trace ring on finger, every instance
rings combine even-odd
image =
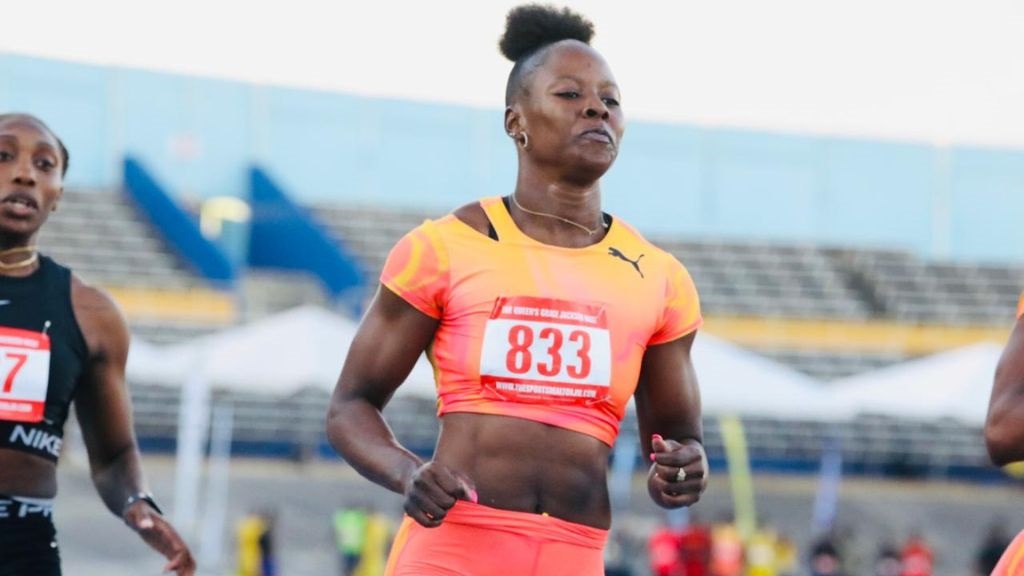
[[[682,482],[686,480],[687,474],[684,468],[680,467],[675,477],[675,481],[678,482]]]

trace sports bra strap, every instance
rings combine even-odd
[[[521,236],[521,233],[511,217],[502,197],[495,196],[481,199],[480,204],[489,220],[492,227],[496,234],[497,238],[503,240],[509,238]]]

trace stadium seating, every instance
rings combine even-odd
[[[869,473],[946,475],[956,470],[985,467],[988,463],[980,429],[953,422],[919,422],[880,417],[862,417],[847,423],[797,422],[765,418],[744,417],[744,423],[749,454],[754,462],[806,471],[816,469],[827,438],[834,438],[843,446],[845,464],[853,470]],[[234,408],[234,440],[243,452],[247,446],[263,446],[262,450],[295,457],[303,457],[321,451],[328,393],[321,390],[307,389],[286,398],[281,398],[236,392],[214,394],[213,402],[229,402]],[[400,396],[388,405],[384,413],[399,440],[411,449],[427,455],[433,449],[439,430],[434,401]],[[180,389],[145,386],[132,388],[137,434],[144,439],[175,437],[178,421],[177,408],[180,401]],[[709,416],[704,421],[705,445],[712,461],[722,462],[725,452],[718,420]],[[636,441],[637,425],[631,414],[623,423],[621,437],[626,441]]]
[[[923,262],[903,253],[863,250],[837,250],[829,252],[832,258],[841,264],[849,277],[862,279],[868,297],[875,302],[880,314],[902,321],[953,324],[990,323],[1004,323],[1024,284],[1024,269],[989,266]]]
[[[685,261],[697,284],[711,326],[731,318],[755,324],[747,329],[762,332],[755,322],[801,323],[811,342],[820,326],[842,325],[867,327],[866,338],[899,325],[1004,325],[1024,279],[1023,269],[927,263],[905,253],[762,244],[748,244],[655,238],[655,242]],[[233,298],[208,287],[165,244],[122,194],[111,192],[68,192],[39,241],[44,252],[73,267],[82,278],[107,288],[127,311],[132,332],[155,343],[177,342],[237,321]],[[836,437],[843,443],[845,459],[866,471],[905,469],[941,474],[954,468],[985,465],[980,430],[955,423],[904,422],[882,418],[863,418],[844,424],[745,418],[750,452],[755,461],[787,462],[792,466],[813,467],[820,456],[824,437]],[[252,394],[216,392],[214,399],[234,406],[236,440],[242,445],[275,445],[287,454],[304,455],[321,448],[327,392],[310,389],[283,399]],[[331,233],[359,257],[369,278],[376,278],[390,247],[406,232],[435,213],[374,207],[318,206],[312,211]],[[837,346],[799,347],[763,345],[757,351],[827,381],[900,361],[907,356],[900,350],[844,350]],[[139,438],[173,438],[177,427],[180,389],[131,383]],[[429,451],[439,430],[432,401],[399,397],[386,409],[399,437],[411,446]],[[298,301],[316,301],[323,296],[308,279],[288,274],[246,280],[258,286],[246,289],[255,308],[270,310]],[[706,419],[706,443],[713,459],[725,455],[716,419]],[[628,419],[624,424],[625,437],[634,437],[636,423]]]
[[[871,316],[873,311],[856,290],[847,283],[844,273],[826,253],[816,247],[751,244],[730,244],[715,242],[681,242],[665,238],[652,238],[653,242],[670,252],[686,264],[701,292],[702,306],[708,315],[716,314],[795,317],[860,319]]]
[[[63,194],[58,211],[53,214],[40,234],[40,251],[74,270],[83,281],[105,288],[125,311],[132,332],[145,339],[157,343],[173,342],[217,329],[234,322],[236,316],[234,302],[230,296],[211,288],[169,249],[157,231],[139,214],[126,196],[118,191],[67,191]]]
[[[816,246],[681,240],[672,238],[652,239],[686,263],[700,290],[703,309],[709,318],[737,317],[859,323],[881,319],[904,323],[958,325],[1004,323],[1024,280],[1024,269],[927,263],[902,252],[824,248]],[[79,275],[110,290],[126,310],[135,334],[158,343],[176,342],[234,322],[236,316],[232,297],[211,289],[174,254],[124,195],[117,192],[68,192],[40,238],[43,250],[74,268]],[[314,215],[361,260],[368,278],[377,278],[390,247],[406,232],[437,213],[370,206],[321,205],[312,208]],[[827,381],[897,362],[921,350],[855,350],[819,349],[771,340],[772,330],[754,330],[769,335],[759,342],[744,342],[759,352]],[[249,274],[245,286],[249,312],[270,312],[300,300],[322,301],[322,296],[307,278]]]
[[[703,311],[707,317],[743,317],[839,321],[853,324],[881,320],[924,325],[1004,325],[1024,282],[1024,269],[926,263],[906,253],[877,250],[844,250],[818,246],[682,240],[671,238],[651,238],[658,245],[671,252],[687,265],[701,294]],[[364,263],[368,278],[377,278],[390,247],[406,232],[424,220],[439,215],[428,211],[390,210],[380,207],[325,205],[313,207],[314,215]],[[762,343],[746,343],[766,355],[782,361],[816,378],[830,380],[885,366],[931,350],[909,347],[905,350],[845,350],[783,347],[767,338]]]
[[[391,210],[377,207],[322,205],[313,208],[312,212],[326,227],[333,237],[339,239],[363,262],[366,278],[376,281],[391,247],[406,233],[428,218],[435,218],[444,213],[407,210]]]
[[[1024,283],[1024,268],[927,263],[907,253],[877,250],[843,250],[817,246],[683,240],[655,237],[651,240],[685,262],[701,291],[703,308],[710,316],[715,314],[821,318],[859,319],[884,317],[902,321],[945,324],[1004,323],[1008,307],[1012,307]],[[390,247],[406,232],[424,220],[439,215],[428,211],[390,210],[384,208],[334,205],[314,207],[314,212],[330,230],[362,259],[368,272],[379,271]]]

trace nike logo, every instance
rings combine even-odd
[[[4,300],[0,300],[0,306],[10,304],[11,301],[7,299],[2,299]]]
[[[639,261],[645,256],[642,254],[635,260],[633,260],[624,255],[621,251],[613,247],[609,247],[608,253],[609,255],[620,259],[631,264],[640,276],[641,278],[645,277],[639,266]]]

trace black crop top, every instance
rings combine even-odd
[[[79,381],[88,359],[88,347],[73,311],[71,297],[71,270],[41,255],[39,268],[27,277],[0,276],[0,447],[25,451],[56,461],[59,452],[63,430]]]

